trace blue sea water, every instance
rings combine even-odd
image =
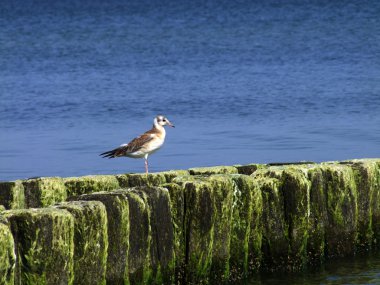
[[[151,127],[154,115],[162,113],[175,123],[177,128],[168,130],[166,145],[150,158],[151,171],[157,171],[202,166],[295,161],[303,160],[322,161],[380,156],[380,1],[141,1],[74,1],[2,0],[0,6],[0,181],[38,176],[72,176],[145,171],[143,161],[130,159],[101,160],[98,154],[128,141]]]
[[[143,161],[130,159],[103,160],[98,155],[123,143],[149,129],[156,114],[162,113],[175,123],[176,129],[168,129],[165,147],[150,158],[150,170],[157,171],[204,166],[297,161],[301,160],[322,161],[380,156],[380,1],[328,0],[208,1],[163,1],[81,0],[39,1],[1,0],[0,5],[0,180],[22,179],[35,176],[76,176],[92,174],[109,174],[144,171]],[[351,284],[346,278],[355,273],[345,272],[339,282],[339,269],[328,273],[320,284]],[[362,275],[373,267],[363,266],[353,284],[369,284]],[[289,277],[286,284],[306,284],[301,276],[297,280]],[[379,269],[371,272],[373,279],[379,281]],[[262,282],[269,284],[271,277],[265,277]]]
[[[360,256],[336,260],[330,260],[321,268],[312,269],[306,272],[288,273],[276,273],[264,274],[252,277],[251,279],[234,285],[318,285],[365,285],[376,285],[380,284],[380,254],[376,254],[372,256]]]

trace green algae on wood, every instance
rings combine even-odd
[[[260,187],[263,197],[263,268],[270,270],[280,270],[291,271],[298,270],[306,265],[307,261],[307,248],[310,208],[310,183],[307,176],[307,171],[315,167],[314,165],[277,165],[256,171],[253,175]]]
[[[310,183],[303,171],[298,168],[290,167],[284,171],[281,178],[281,190],[284,197],[284,205],[285,217],[288,227],[288,235],[290,244],[289,255],[290,257],[288,265],[293,270],[297,270],[305,266],[307,262],[307,247],[310,211]]]
[[[112,191],[110,192],[101,192],[90,194],[86,194],[79,196],[69,198],[70,201],[101,201],[105,206],[107,213],[108,229],[107,227],[108,237],[108,250],[107,263],[106,282],[110,284],[129,284],[128,259],[130,226],[129,221],[129,206],[127,198],[125,194]]]
[[[348,165],[353,169],[357,186],[358,198],[358,234],[357,247],[359,251],[367,251],[373,246],[378,247],[380,239],[380,159],[355,159],[353,160],[340,162],[340,164]]]
[[[262,193],[263,208],[262,217],[263,228],[262,239],[262,267],[266,270],[286,270],[288,262],[289,243],[288,226],[285,219],[284,204],[284,198],[281,189],[281,182],[279,179],[270,177],[261,177],[256,180]]]
[[[7,209],[20,209],[25,208],[25,199],[24,188],[22,182],[23,181],[18,180],[17,181],[9,182],[0,182],[0,204],[2,205]]]
[[[60,209],[64,209],[71,213],[74,218],[74,284],[100,284],[106,284],[106,266],[108,246],[107,221],[107,214],[104,204],[98,201],[74,201],[70,202],[65,202],[54,206]]]
[[[129,277],[131,284],[147,284],[152,277],[151,260],[150,252],[152,240],[152,233],[150,221],[151,215],[146,195],[143,193],[138,194],[132,191],[122,191],[128,199],[129,207],[130,230],[129,241],[129,251],[128,255],[129,273]]]
[[[175,234],[173,226],[172,212],[169,193],[167,189],[160,187],[147,187],[135,187],[128,190],[138,194],[141,197],[146,197],[147,205],[149,205],[150,217],[150,223],[152,235],[150,250],[152,277],[151,283],[156,284],[170,284],[174,283],[175,277]]]
[[[211,265],[212,256],[213,234],[213,223],[214,219],[213,208],[213,200],[209,185],[203,182],[189,182],[184,185],[185,189],[186,212],[185,212],[186,254],[186,278],[194,283],[195,283],[208,278]]]
[[[132,189],[107,192],[83,196],[93,196],[88,200],[100,200],[106,205],[108,218],[114,223],[110,245],[118,245],[111,251],[123,268],[116,281],[107,277],[108,283],[119,284],[128,283],[130,278],[132,284],[162,283],[179,284],[185,281],[197,284],[229,279],[233,281],[257,270],[300,270],[308,263],[319,263],[328,257],[352,255],[359,250],[369,250],[380,245],[380,160],[353,160],[353,161],[292,165],[278,164],[274,166],[269,165],[196,168],[189,171],[172,171],[148,174],[131,174],[119,175],[110,179],[117,182],[111,187],[82,188],[72,185],[71,195],[101,190],[109,191],[120,186],[126,187],[137,186]],[[49,205],[64,198],[52,199],[49,192],[46,199],[40,193],[49,191],[45,180],[58,178],[44,178],[37,181],[35,189],[24,182],[27,204],[37,206]],[[105,202],[95,195],[110,195],[126,201],[118,203]],[[130,227],[121,238],[120,226],[125,228],[127,223]],[[115,266],[108,266],[107,274],[114,270]],[[119,240],[113,237],[114,233],[120,236]],[[120,244],[124,253],[119,252]],[[236,174],[238,172],[252,175]],[[158,184],[162,187],[151,187]],[[124,216],[118,216],[122,211]]]
[[[373,240],[373,244],[376,248],[380,247],[380,160],[377,160],[376,163],[377,167],[375,171],[375,177],[373,180],[373,185],[374,191],[373,189],[372,209],[372,214],[371,212],[372,220]]]
[[[16,258],[14,250],[14,240],[11,231],[7,222],[4,218],[0,216],[0,284],[9,285],[14,285],[14,274],[15,260]]]
[[[313,221],[311,219],[311,206],[310,197],[314,196],[310,193],[311,183],[309,179],[308,172],[314,170],[317,166],[314,164],[306,164],[304,165],[281,165],[271,166],[267,169],[259,170],[253,174],[255,178],[261,186],[264,203],[264,239],[263,244],[264,268],[271,270],[281,270],[290,271],[299,270],[307,265],[310,252],[313,252],[309,244],[310,230],[313,229],[310,225]],[[315,242],[312,237],[312,248]]]
[[[185,214],[185,194],[183,188],[179,185],[175,183],[166,183],[161,186],[169,190],[171,208],[173,224],[175,234],[174,236],[175,240],[175,244],[174,248],[176,260],[176,278],[180,280],[184,276],[185,254],[186,250],[185,243],[184,220]],[[175,283],[179,283],[179,281]]]
[[[212,186],[214,199],[215,213],[214,228],[213,249],[211,269],[213,273],[210,277],[216,280],[227,280],[229,276],[230,272],[229,264],[230,260],[230,246],[232,222],[233,207],[235,186],[230,176],[224,175],[212,175],[209,180]]]
[[[160,173],[149,173],[148,175],[140,173],[135,173],[137,174],[125,174],[115,175],[119,182],[120,186],[120,187],[125,188],[129,187],[144,186],[150,185],[151,186],[158,186],[167,182],[164,174]]]
[[[178,230],[178,235],[181,236],[183,235],[183,225],[185,202],[184,192],[183,188],[179,185],[175,183],[167,183],[160,186],[168,190],[169,194],[170,201],[171,207],[171,214],[175,228]]]
[[[120,174],[115,177],[119,180],[120,187],[124,188],[140,186],[159,186],[163,184],[172,182],[174,178],[185,175],[189,175],[189,172],[185,170],[173,170],[169,171],[154,173],[149,173],[148,175],[140,173],[132,174]]]
[[[325,190],[325,186],[323,174],[321,167],[316,167],[308,172],[308,178],[310,182],[310,205],[309,230],[308,245],[307,243],[308,263],[311,264],[320,264],[324,261],[325,257],[325,235],[326,227],[328,223],[327,206],[327,196]]]
[[[189,175],[187,176],[180,176],[173,179],[172,183],[174,183],[179,185],[184,188],[186,183],[193,182],[198,182],[202,181],[207,182],[207,176]]]
[[[186,278],[191,282],[201,282],[210,278],[212,280],[220,280],[227,279],[229,274],[230,242],[234,186],[231,178],[224,175],[213,175],[206,179],[201,178],[198,181],[196,176],[193,181],[184,182],[183,185],[185,193],[185,221],[186,243]]]
[[[167,189],[169,193],[171,206],[171,213],[174,231],[175,233],[174,238],[175,246],[174,244],[175,258],[175,279],[176,277],[175,284],[181,284],[184,282],[185,266],[185,254],[186,250],[185,243],[184,220],[184,216],[185,202],[184,192],[183,188],[179,185],[175,183],[167,183],[162,185],[162,187]]]
[[[82,194],[86,194],[103,191],[110,191],[119,188],[119,183],[117,179],[114,175],[93,175],[89,176],[75,177],[64,178],[64,182],[66,189],[67,187],[68,196],[77,196]]]
[[[186,250],[186,279],[190,282],[201,282],[209,280],[213,282],[228,279],[229,273],[230,246],[232,217],[234,184],[230,175],[213,175],[207,176],[194,175],[190,176],[183,176],[175,178],[173,182],[183,187],[185,196],[185,208],[184,219]]]
[[[58,202],[62,202],[66,200],[67,196],[66,188],[64,184],[64,179],[57,177],[47,177],[43,178],[36,178],[30,179],[23,181],[25,192],[26,208],[35,208],[46,207],[54,204]]]
[[[368,160],[363,161],[352,161],[348,163],[353,170],[357,187],[358,203],[358,230],[357,249],[361,251],[366,251],[372,246],[374,239],[374,233],[372,225],[372,217],[374,202],[374,198],[376,198],[376,185],[378,167],[376,161]]]
[[[267,165],[263,164],[250,164],[246,165],[234,165],[234,166],[238,171],[239,174],[250,175],[252,174],[259,169],[262,169],[267,167]]]
[[[235,184],[232,227],[230,250],[230,275],[229,279],[233,281],[241,279],[249,275],[250,272],[256,271],[260,268],[261,260],[262,232],[262,225],[261,221],[262,211],[262,196],[257,184],[253,177],[245,175],[237,175],[232,177]]]
[[[357,229],[358,221],[358,198],[354,172],[348,165],[332,165],[326,164],[321,166],[323,177],[326,196],[328,221],[325,232],[326,248],[328,256],[346,256],[355,253],[358,235]]]
[[[31,285],[40,284],[73,284],[73,263],[74,241],[74,220],[71,214],[64,210],[49,208],[42,209],[9,210],[2,213],[9,221],[12,233],[15,240],[16,257],[15,280],[15,284],[27,284]]]
[[[161,172],[165,177],[166,179],[166,183],[170,183],[174,181],[172,180],[177,177],[183,176],[187,176],[189,175],[189,171],[185,170],[171,170],[169,171]]]
[[[208,167],[190,168],[189,171],[190,175],[204,175],[223,174],[238,174],[238,170],[236,167],[232,166],[214,166],[212,167]]]

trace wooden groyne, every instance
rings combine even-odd
[[[204,284],[243,278],[256,271],[289,271],[302,270],[312,265],[324,263],[325,259],[378,250],[380,239],[380,159],[363,159],[339,162],[262,165],[257,164],[198,168],[149,174],[131,174],[91,176],[67,178],[51,177],[5,182],[0,182],[0,203],[2,208],[0,216],[0,284]]]

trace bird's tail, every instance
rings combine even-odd
[[[117,149],[113,149],[115,150],[108,151],[100,154],[100,156],[102,156],[104,158],[112,158],[116,157],[116,155]]]
[[[114,149],[100,154],[100,156],[103,156],[105,158],[113,158],[123,156],[125,156],[127,152],[128,148],[128,144],[124,144],[119,147]]]

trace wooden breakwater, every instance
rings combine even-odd
[[[378,250],[380,238],[380,159],[365,159],[340,162],[315,163],[303,163],[284,165],[267,165],[223,166],[164,172],[151,174],[129,174],[64,178],[54,177],[40,178],[0,183],[0,203],[2,208],[0,216],[0,284],[203,284],[239,279],[261,270],[278,271],[302,270],[310,265],[321,264],[328,258]]]

